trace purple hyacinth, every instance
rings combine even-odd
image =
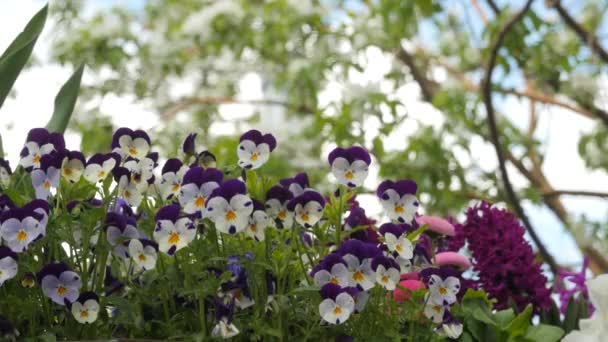
[[[480,205],[467,209],[467,221],[462,225],[473,259],[473,269],[478,273],[480,286],[493,298],[497,300],[495,308],[499,310],[509,307],[509,299],[513,300],[521,311],[528,304],[533,304],[536,311],[551,306],[551,291],[546,287],[547,281],[541,270],[541,264],[535,261],[535,255],[530,245],[524,238],[525,229],[521,226],[514,215],[506,210],[494,207],[484,201]]]
[[[256,130],[250,130],[242,135],[240,138],[240,142],[237,148],[238,159],[238,165],[244,169],[256,169],[260,167],[268,161],[270,154],[276,147],[276,140],[272,134],[263,134]]]
[[[78,274],[70,270],[67,264],[62,262],[46,264],[37,274],[37,278],[42,288],[44,295],[51,299],[54,302],[60,305],[66,305],[66,303],[73,303],[78,297],[81,284],[81,280]]]
[[[575,294],[580,293],[585,298],[590,298],[586,284],[586,274],[590,261],[589,257],[585,256],[582,267],[581,272],[572,272],[565,270],[559,270],[559,278],[561,278],[562,282],[555,282],[555,292],[559,295],[560,305],[560,310],[562,314],[566,314],[569,301]],[[589,301],[589,316],[594,312],[594,305]],[[566,281],[572,285],[567,288],[566,285]]]
[[[353,146],[345,149],[338,147],[331,152],[328,157],[328,161],[334,175],[339,183],[351,187],[361,186],[368,174],[369,166],[371,162],[371,158],[369,152],[363,148],[358,146]]]
[[[415,195],[417,190],[417,185],[414,181],[408,180],[402,180],[394,182],[390,180],[386,180],[381,183],[377,190],[377,194],[385,211],[391,220],[395,220],[401,223],[406,223],[411,224],[415,217],[419,204],[419,203]]]

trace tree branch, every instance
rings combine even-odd
[[[407,51],[401,46],[397,53],[397,58],[403,62],[409,69],[411,74],[414,79],[420,86],[423,98],[426,102],[432,103],[433,97],[436,92],[437,84],[433,81],[427,78],[422,70],[416,65],[414,57]]]
[[[562,5],[560,0],[553,0],[548,2],[550,6],[554,7],[562,18],[571,29],[574,30],[581,40],[590,47],[590,49],[596,53],[605,63],[608,63],[608,53],[601,45],[595,34],[589,32],[579,23],[578,23]]]
[[[543,196],[548,197],[552,197],[564,195],[578,196],[595,197],[608,198],[608,193],[594,191],[574,190],[555,190],[544,193],[543,192]]]
[[[551,269],[552,273],[556,275],[559,269],[557,264],[540,239],[525,213],[513,188],[509,178],[498,132],[492,97],[492,76],[498,54],[506,36],[513,26],[522,19],[532,4],[533,0],[527,0],[525,6],[520,10],[503,26],[498,35],[490,50],[490,55],[487,66],[482,88],[482,94],[487,113],[491,137],[499,163],[499,166],[508,197],[516,212],[524,224],[533,241],[537,246],[539,253]]]
[[[472,5],[478,14],[478,15],[483,22],[486,23],[487,23],[488,19],[487,16],[481,7],[478,0],[471,0]]]
[[[498,15],[500,11],[500,10],[494,1],[495,0],[487,0],[487,2],[490,7],[496,16],[497,15]]]

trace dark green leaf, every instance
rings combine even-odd
[[[46,5],[30,20],[24,29],[13,41],[0,57],[0,107],[2,106],[20,72],[27,62],[32,52],[37,39],[42,31],[47,17],[48,5]]]
[[[530,327],[524,336],[525,340],[533,341],[554,342],[559,340],[564,334],[564,332],[561,328],[554,326],[543,324],[538,324]]]
[[[49,131],[63,133],[66,129],[75,106],[79,91],[84,68],[84,64],[82,63],[74,73],[62,87],[57,95],[55,99],[55,108],[52,116],[46,127]]]
[[[531,304],[528,304],[523,312],[521,313],[513,320],[510,323],[506,328],[506,329],[511,337],[521,336],[527,331],[531,323],[531,318],[533,309]]]
[[[577,328],[578,322],[579,305],[577,301],[573,295],[569,300],[564,320],[563,327],[566,333],[567,333]]]

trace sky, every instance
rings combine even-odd
[[[52,63],[49,58],[50,46],[53,38],[46,29],[35,48],[35,54],[39,63],[21,74],[15,85],[16,97],[8,99],[0,110],[0,134],[3,138],[4,148],[12,165],[16,165],[19,151],[30,128],[45,126],[52,112],[54,97],[61,86],[72,73],[72,69]],[[594,124],[589,120],[563,109],[541,107],[537,138],[546,143],[545,160],[543,170],[556,189],[577,190],[608,191],[608,174],[587,170],[577,151],[577,144],[581,135],[592,130]],[[524,202],[525,208],[543,240],[548,242],[548,249],[562,264],[573,265],[579,264],[582,258],[572,239],[560,223],[548,209]],[[159,124],[157,115],[127,96],[108,96],[100,106],[101,112],[112,117],[115,125],[136,128],[149,129]],[[36,0],[0,0],[0,52],[5,49],[44,2]],[[399,98],[408,107],[408,111],[427,124],[438,124],[442,115],[429,105],[419,101],[419,90],[415,84],[408,84],[398,94]],[[569,211],[575,215],[584,214],[593,219],[606,220],[608,213],[608,200],[564,196],[563,201]],[[497,105],[516,125],[527,127],[527,102],[510,98],[497,100]],[[353,83],[368,86],[377,80],[373,78],[387,68],[388,62],[371,50],[369,58],[375,61],[362,73],[354,77]],[[486,170],[497,170],[497,163],[492,146],[477,140],[472,140],[471,145],[474,154]],[[256,75],[249,74],[243,81],[241,96],[245,98],[259,98],[263,96],[261,79]],[[328,99],[339,95],[343,90],[341,84],[333,84],[321,97]],[[248,106],[224,106],[223,111],[229,115],[254,110]],[[79,147],[80,137],[69,132],[65,137],[68,148],[75,149]],[[116,0],[88,1],[87,11],[113,4]],[[390,147],[392,138],[398,146],[402,141],[402,134],[408,135],[412,133],[400,131],[389,137],[386,145]],[[363,200],[363,205],[370,208],[373,214],[381,211],[378,205],[372,198]],[[511,167],[510,174],[516,187],[525,184],[524,179]],[[372,169],[369,183],[378,181]],[[132,6],[141,6],[141,0],[130,2]],[[83,83],[91,76],[85,72]]]

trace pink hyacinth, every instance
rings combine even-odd
[[[455,228],[451,223],[446,220],[439,217],[429,216],[419,216],[415,218],[416,222],[420,225],[424,225],[424,224],[428,225],[428,230],[436,233],[441,235],[454,236],[455,234]]]
[[[463,255],[455,252],[441,252],[436,254],[435,258],[436,262],[439,266],[449,265],[453,266],[457,266],[461,271],[464,271],[471,267],[471,263],[469,259]]]

